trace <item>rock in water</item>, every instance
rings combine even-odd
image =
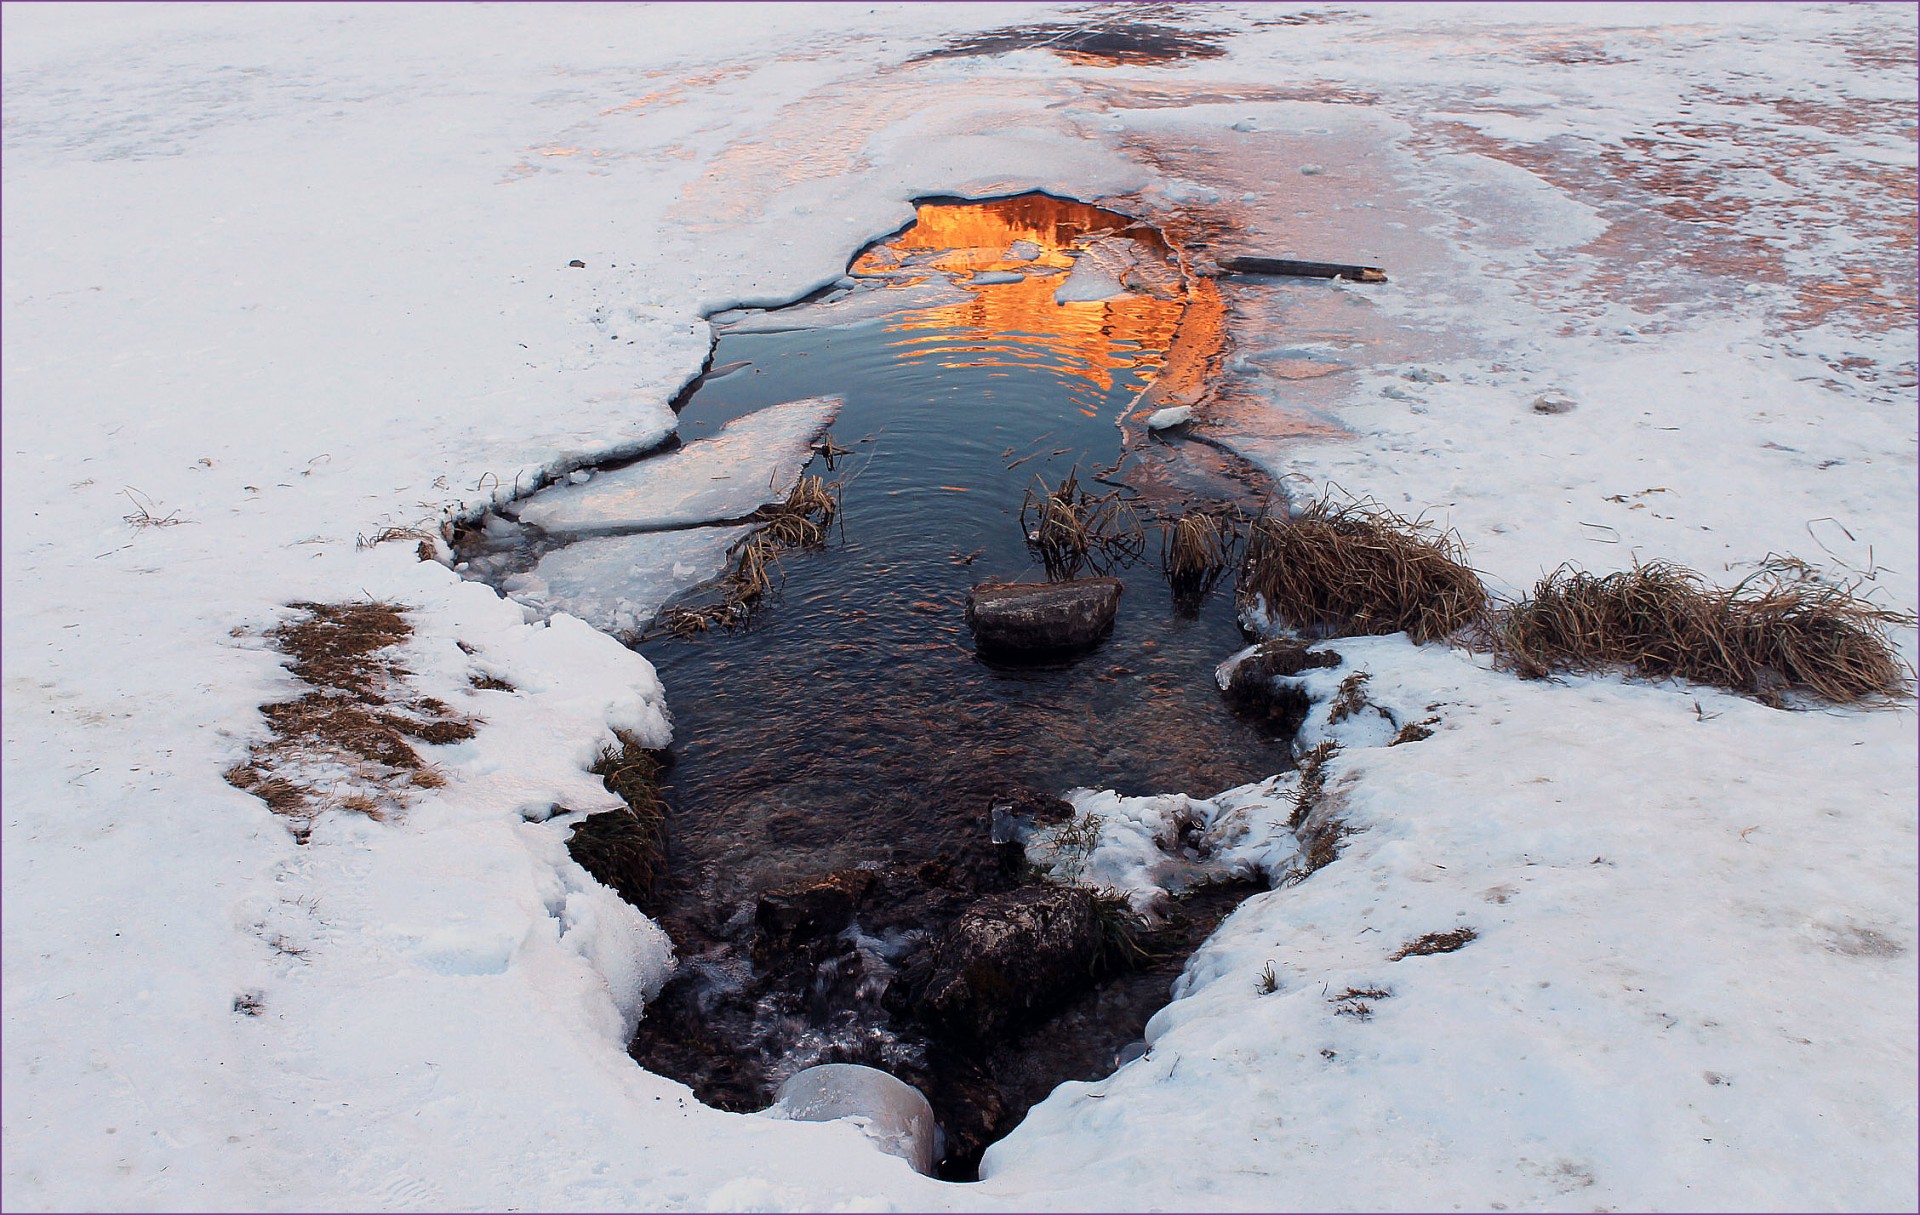
[[[939,1155],[939,1133],[930,1104],[918,1089],[878,1069],[856,1064],[825,1064],[804,1069],[783,1082],[767,1115],[800,1121],[828,1121],[844,1118],[860,1118],[860,1130],[882,1150],[907,1160],[917,1172],[931,1176]]]
[[[981,899],[955,920],[933,953],[931,972],[917,1006],[922,1020],[951,1037],[974,1042],[987,1041],[1031,1023],[1092,984],[1100,928],[1092,895],[1082,888],[1037,886]]]
[[[859,903],[873,888],[877,879],[870,870],[847,869],[834,872],[818,879],[769,890],[761,894],[756,907],[756,924],[769,945],[788,946],[840,932],[850,922]]]
[[[1093,577],[1052,583],[975,586],[969,594],[964,615],[981,651],[1044,653],[1084,648],[1097,642],[1112,628],[1123,584],[1112,577]]]

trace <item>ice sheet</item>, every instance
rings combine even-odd
[[[509,583],[515,597],[547,611],[563,611],[580,618],[596,628],[617,635],[644,629],[665,603],[677,593],[722,574],[730,546],[750,531],[750,527],[699,527],[673,531],[583,539],[544,556],[531,573]]]
[[[567,484],[539,494],[518,509],[519,521],[560,537],[587,537],[743,519],[762,506],[782,501],[812,455],[811,444],[830,426],[841,405],[839,398],[821,397],[785,402],[730,421],[712,438],[696,440],[675,451],[598,475],[584,485]]]

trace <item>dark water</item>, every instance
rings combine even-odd
[[[1112,977],[1006,1041],[966,1046],[932,1036],[895,997],[949,923],[976,900],[1035,880],[990,841],[991,807],[1014,791],[1046,801],[1078,786],[1209,795],[1288,767],[1288,747],[1226,711],[1212,671],[1241,642],[1229,590],[1180,607],[1159,571],[1153,525],[1191,508],[1257,509],[1274,490],[1257,472],[1198,442],[1149,436],[1142,423],[1156,396],[1203,373],[1221,329],[1213,285],[1185,280],[1160,234],[1084,204],[1030,195],[980,204],[922,205],[916,225],[856,259],[844,298],[720,323],[709,374],[682,404],[680,436],[693,442],[746,412],[809,395],[845,398],[831,437],[847,454],[816,458],[812,471],[837,482],[842,505],[830,545],[782,558],[780,591],[747,629],[641,643],[663,680],[674,717],[668,871],[649,909],[670,931],[682,965],[652,1005],[631,1048],[635,1058],[727,1109],[760,1109],[783,1078],[819,1061],[883,1066],[926,1091],[954,1149],[943,1175],[966,1178],[983,1150],[1060,1081],[1104,1076],[1161,1003],[1187,954],[1246,891],[1209,891],[1177,911],[1151,964]],[[1091,652],[1041,665],[996,665],[976,656],[962,610],[969,588],[985,580],[1042,581],[1020,523],[1026,491],[1076,473],[1085,490],[1119,493],[1150,533],[1141,562],[1109,570],[1126,583],[1114,632]],[[802,944],[772,942],[755,931],[760,894],[859,866],[879,882],[844,933]],[[1116,292],[1055,292],[1096,265]]]
[[[996,666],[976,657],[961,613],[968,588],[985,579],[1043,581],[1019,524],[1023,494],[1039,477],[1052,486],[1077,467],[1083,483],[1121,460],[1118,419],[1144,382],[1123,371],[1104,389],[1043,360],[962,361],[988,345],[965,331],[913,334],[939,351],[903,360],[900,333],[874,321],[840,330],[720,336],[713,365],[749,364],[700,388],[682,413],[682,436],[695,439],[741,413],[795,397],[831,393],[847,399],[832,436],[854,454],[835,460],[843,504],[834,546],[785,558],[782,596],[749,631],[645,645],[667,688],[677,733],[668,799],[685,823],[673,871],[708,903],[750,900],[764,885],[844,866],[935,853],[952,830],[977,831],[979,802],[993,784],[1011,782],[1058,794],[1076,786],[1207,795],[1284,768],[1287,750],[1225,712],[1211,672],[1240,641],[1229,593],[1211,595],[1192,619],[1177,613],[1150,544],[1144,561],[1117,572],[1127,584],[1113,635],[1090,655],[1040,668]],[[1152,441],[1108,482],[1123,489],[1146,523],[1175,504],[1168,483],[1191,485],[1189,501],[1254,500],[1254,489],[1216,470],[1214,452]],[[1127,484],[1127,476],[1154,488],[1152,497]],[[1021,341],[1007,334],[999,353]]]

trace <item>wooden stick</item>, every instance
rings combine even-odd
[[[1231,256],[1219,260],[1220,268],[1225,272],[1325,278],[1342,278],[1362,282],[1386,282],[1384,271],[1376,267],[1245,256]]]

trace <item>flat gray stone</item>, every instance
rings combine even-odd
[[[974,635],[976,647],[984,651],[1040,653],[1084,648],[1100,640],[1112,628],[1123,586],[1117,578],[1095,577],[1048,583],[975,586],[968,597],[964,616]]]

